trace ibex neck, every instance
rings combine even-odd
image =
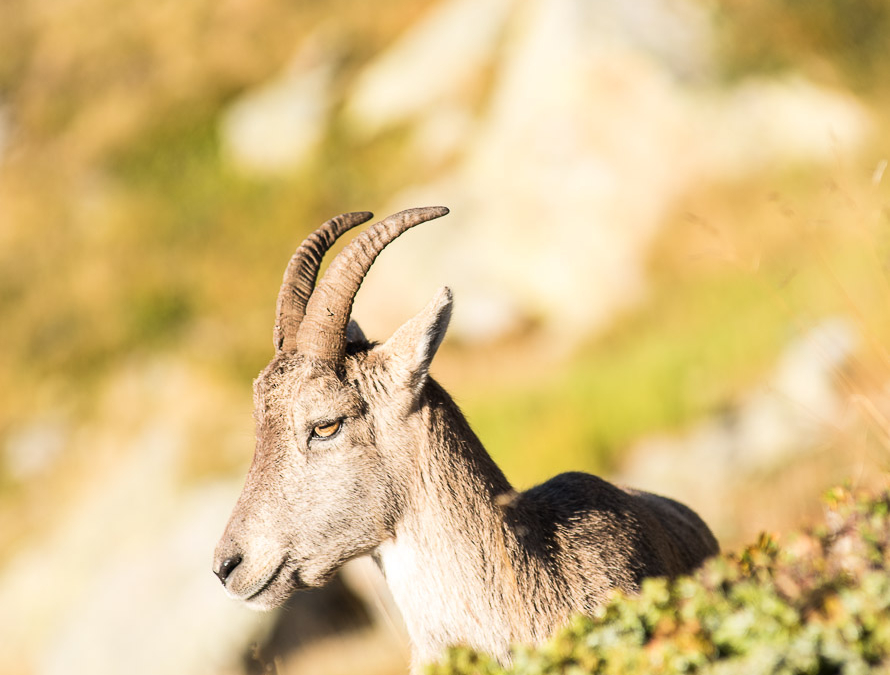
[[[435,659],[448,644],[467,644],[505,658],[509,643],[538,639],[529,623],[527,606],[514,571],[520,545],[512,527],[504,522],[503,505],[511,499],[512,487],[471,430],[456,405],[438,385],[430,381],[425,403],[420,412],[426,429],[430,431],[419,450],[411,500],[393,538],[378,547],[379,560],[414,641],[415,658],[422,662]],[[526,559],[523,566],[525,576],[534,563]]]

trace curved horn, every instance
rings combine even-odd
[[[383,248],[408,229],[424,222],[446,215],[449,211],[444,207],[426,207],[406,210],[390,216],[370,227],[352,240],[335,258],[312,294],[307,305],[305,317],[297,332],[296,343],[300,352],[322,360],[338,362],[345,356],[346,343],[345,330],[350,317],[354,298],[371,265]]]
[[[276,351],[293,351],[296,347],[296,337],[299,326],[304,317],[307,304],[313,290],[323,256],[338,238],[348,230],[371,219],[374,215],[369,212],[354,212],[340,215],[327,221],[306,238],[293,255],[286,269],[276,304],[276,320],[273,336],[273,340]]]

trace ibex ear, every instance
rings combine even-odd
[[[356,321],[351,319],[347,325],[346,332],[347,343],[362,344],[369,342],[362,330]]]
[[[445,335],[451,315],[452,305],[452,293],[448,287],[443,287],[421,312],[401,326],[379,349],[382,357],[386,360],[388,368],[396,380],[409,388],[414,398],[419,394],[427,378],[430,364]]]

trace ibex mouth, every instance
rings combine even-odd
[[[270,588],[280,576],[288,560],[284,559],[268,578],[265,582],[263,582],[257,590],[243,598],[245,602],[250,603],[254,602],[256,600]]]
[[[302,579],[299,569],[291,560],[285,558],[266,580],[261,583],[257,588],[240,597],[247,605],[255,609],[272,609],[284,603],[294,592],[312,587]]]

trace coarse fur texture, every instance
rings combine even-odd
[[[452,306],[451,291],[444,287],[419,314],[402,326],[384,344],[370,344],[348,315],[323,311],[331,305],[348,308],[365,272],[381,249],[405,229],[445,213],[442,208],[402,212],[370,228],[386,228],[388,240],[368,252],[366,242],[340,253],[337,270],[348,268],[351,255],[366,256],[357,264],[365,271],[344,282],[326,275],[322,282],[345,297],[306,308],[306,320],[324,326],[325,350],[298,348],[312,337],[276,332],[276,344],[297,344],[295,350],[281,349],[255,382],[256,450],[246,483],[215,554],[214,569],[230,594],[262,609],[280,605],[296,589],[323,584],[345,561],[363,554],[375,555],[403,616],[414,646],[415,670],[450,644],[462,643],[507,660],[511,643],[543,641],[575,612],[591,613],[614,587],[635,593],[645,577],[688,573],[719,549],[712,533],[692,510],[667,498],[616,486],[586,473],[565,473],[527,491],[517,494],[483,447],[452,398],[429,375],[429,365],[446,332]],[[304,279],[316,276],[318,263],[302,272]]]

